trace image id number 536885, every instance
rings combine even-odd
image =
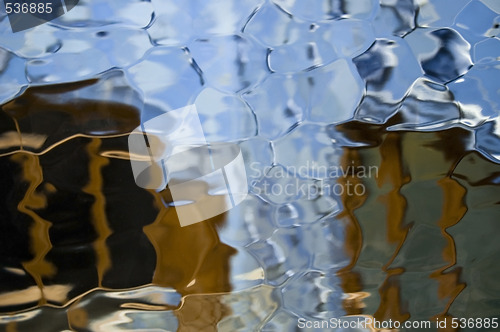
[[[9,14],[13,13],[16,14],[22,13],[25,14],[29,13],[32,14],[37,14],[35,13],[41,14],[45,13],[49,14],[52,13],[52,3],[35,3],[37,2],[29,3],[17,3],[5,2],[6,13]]]
[[[453,329],[460,328],[493,328],[495,329],[499,327],[499,325],[498,318],[468,318],[470,319],[462,318],[453,318],[452,321],[451,326]]]

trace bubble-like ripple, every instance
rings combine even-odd
[[[447,317],[496,317],[499,310],[500,289],[495,281],[499,271],[495,264],[500,248],[492,236],[498,227],[500,140],[499,102],[500,8],[496,0],[375,1],[371,0],[300,1],[286,0],[200,1],[81,0],[75,8],[53,21],[13,35],[7,17],[0,12],[0,197],[0,326],[7,331],[33,331],[42,326],[48,331],[119,331],[146,330],[296,331],[299,318],[314,319],[374,317],[380,320],[431,320]],[[236,141],[243,153],[250,194],[241,204],[226,213],[199,224],[180,228],[169,191],[154,192],[136,187],[130,167],[127,135],[136,127],[162,113],[195,103],[208,141]]]

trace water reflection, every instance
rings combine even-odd
[[[368,141],[374,143],[364,147],[345,149],[349,159],[360,160],[365,164],[375,164],[380,166],[378,179],[369,179],[365,182],[369,192],[365,197],[344,197],[343,202],[345,209],[341,216],[348,220],[346,231],[346,252],[351,256],[351,264],[339,272],[345,293],[367,292],[371,295],[363,300],[362,305],[352,303],[356,296],[349,297],[344,303],[347,312],[352,314],[371,313],[379,320],[396,319],[402,321],[407,320],[478,316],[485,317],[495,315],[495,305],[485,309],[476,293],[482,288],[472,275],[477,273],[491,275],[489,271],[473,272],[472,261],[463,259],[475,251],[467,241],[457,241],[457,237],[484,237],[492,231],[491,222],[496,218],[494,213],[480,213],[484,208],[492,209],[498,199],[498,188],[483,207],[469,203],[476,186],[493,188],[497,186],[493,180],[500,166],[489,162],[478,153],[467,149],[473,137],[469,131],[458,128],[434,132],[413,132],[409,131],[389,132],[385,129],[398,119],[392,118],[385,127],[352,122],[336,127],[347,136],[356,141]],[[490,258],[500,248],[496,245],[487,252],[482,250],[483,257],[476,256],[473,260]],[[481,184],[463,181],[471,176],[481,178]],[[470,223],[465,227],[469,220],[479,223],[488,223],[488,228],[477,227]],[[488,167],[489,173],[481,167],[469,167],[474,162]],[[476,306],[482,306],[484,310],[480,313],[472,310]],[[464,174],[466,163],[469,174]]]
[[[46,331],[119,331],[148,329],[188,331],[201,330],[293,330],[298,318],[325,319],[342,316],[372,316],[380,320],[412,320],[459,317],[495,317],[498,309],[495,256],[500,247],[491,237],[497,229],[500,167],[473,149],[474,133],[460,127],[426,132],[394,130],[401,119],[398,114],[382,125],[350,121],[339,125],[302,127],[288,136],[296,140],[298,133],[314,133],[316,140],[306,140],[297,159],[285,155],[286,140],[276,145],[281,167],[288,170],[304,156],[313,157],[327,166],[376,167],[377,172],[367,177],[351,171],[332,179],[300,179],[307,184],[363,185],[363,194],[353,194],[318,191],[314,197],[294,196],[281,201],[253,192],[239,207],[204,222],[181,228],[168,189],[160,192],[136,187],[128,158],[127,134],[138,125],[140,110],[117,102],[88,101],[84,98],[64,103],[53,96],[87,95],[86,89],[103,84],[98,80],[83,83],[28,89],[25,94],[2,107],[2,115],[14,124],[0,135],[7,143],[1,152],[1,218],[0,325],[7,331],[32,331],[43,325]],[[48,113],[59,126],[55,132],[34,129]],[[45,136],[42,146],[25,145],[25,133]],[[244,149],[246,160],[260,160],[260,149]],[[87,110],[93,116],[86,118],[78,110]],[[277,168],[269,164],[267,168],[274,176]],[[133,99],[133,90],[121,89]],[[100,120],[108,132],[99,130]]]

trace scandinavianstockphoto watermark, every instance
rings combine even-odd
[[[316,330],[335,329],[358,329],[366,331],[381,330],[390,330],[409,329],[413,330],[440,329],[497,329],[500,327],[499,318],[480,317],[474,318],[453,317],[447,319],[437,318],[430,320],[417,320],[413,321],[409,320],[403,321],[394,320],[390,319],[386,320],[379,320],[371,316],[348,316],[346,317],[335,317],[325,320],[310,320],[303,318],[298,318],[297,323],[297,327],[301,329],[312,329]]]
[[[320,195],[333,196],[362,196],[366,194],[366,185],[364,180],[371,178],[378,178],[378,166],[355,165],[353,161],[350,165],[318,165],[317,163],[307,161],[304,165],[296,166],[276,166],[263,165],[258,162],[254,162],[250,163],[249,168],[252,174],[249,180],[252,192],[258,195],[271,196],[282,196],[280,195],[305,197],[312,200]]]

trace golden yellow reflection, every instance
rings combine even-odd
[[[43,180],[43,173],[37,156],[25,154],[12,155],[12,160],[20,164],[23,169],[23,178],[29,183],[29,187],[25,194],[24,198],[18,203],[18,211],[24,213],[32,218],[34,222],[30,229],[30,240],[31,248],[34,258],[27,262],[23,262],[23,266],[26,270],[34,279],[39,289],[39,304],[45,304],[47,301],[47,297],[44,291],[43,277],[53,276],[56,272],[56,267],[50,262],[45,259],[45,257],[52,247],[49,234],[49,229],[52,223],[40,217],[34,210],[46,207],[47,202],[45,196],[37,191]]]
[[[111,229],[109,228],[105,209],[106,205],[106,201],[102,191],[103,183],[102,168],[109,163],[108,159],[100,156],[98,153],[99,148],[101,144],[101,139],[95,137],[87,147],[88,154],[90,158],[89,167],[89,182],[87,186],[83,188],[83,191],[92,195],[95,200],[92,206],[92,218],[98,237],[94,242],[97,258],[97,269],[99,286],[102,287],[102,281],[105,273],[111,268],[112,264],[109,249],[106,244],[106,240],[112,233]]]

